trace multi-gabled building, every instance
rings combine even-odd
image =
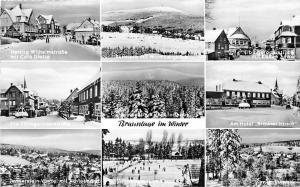
[[[230,43],[229,49],[236,52],[237,53],[246,55],[250,54],[251,50],[251,40],[248,36],[242,29],[241,27],[232,27],[234,28],[229,28],[224,30]]]
[[[60,29],[60,25],[53,17],[53,15],[44,15],[40,14],[36,19],[37,19],[38,25],[38,32],[39,34],[50,35],[60,34],[61,33]]]
[[[38,109],[37,101],[38,97],[37,93],[34,92],[27,89],[26,81],[24,78],[24,83],[20,85],[14,85],[12,82],[8,89],[2,91],[1,96],[1,100],[0,98],[1,103],[0,105],[1,115],[8,116],[13,115],[18,109],[23,108],[27,111],[32,111]]]
[[[19,36],[28,37],[33,36],[37,33],[38,29],[37,27],[37,23],[35,19],[33,10],[31,9],[24,9],[21,4],[19,4],[13,8],[9,9],[3,9],[0,16],[0,35],[5,36],[3,35],[10,37],[21,37]]]
[[[75,34],[76,41],[82,43],[86,43],[90,37],[100,37],[100,25],[99,21],[94,20],[90,18],[87,18],[81,23],[79,27],[78,27],[74,30]]]
[[[296,16],[294,16],[289,20],[285,20],[281,21],[279,26],[275,32],[275,48],[280,55],[281,53],[281,57],[288,59],[294,60],[295,59],[300,59],[300,15]]]

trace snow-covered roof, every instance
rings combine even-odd
[[[239,28],[237,27],[234,27],[230,28],[224,29],[224,31],[226,34],[226,35],[230,36]]]
[[[232,27],[234,28],[230,28],[224,29],[224,31],[226,34],[228,38],[237,39],[249,39],[249,38],[244,32],[241,28],[242,27]],[[238,31],[240,32],[237,32]]]
[[[53,15],[44,15],[40,14],[40,16],[44,18],[46,20],[46,24],[51,24],[51,20],[53,19]]]
[[[223,90],[243,91],[252,92],[271,92],[271,89],[266,85],[262,83],[261,84],[257,82],[251,82],[240,80],[232,80],[230,81],[224,82],[222,86],[223,88]]]
[[[95,30],[92,28],[79,28],[74,30],[76,31],[74,32],[92,32]]]
[[[242,34],[238,33],[240,34],[235,34],[230,37],[230,38],[235,39],[248,39],[248,37],[246,35]]]
[[[280,25],[282,26],[286,25],[291,26],[300,26],[300,15],[295,15],[297,16],[293,16],[292,19],[288,20],[282,20]]]
[[[280,36],[294,37],[298,36],[294,33],[290,31],[285,31],[281,33]]]
[[[32,13],[33,10],[31,9],[24,9],[20,6],[22,5],[20,4],[11,9],[5,9],[5,10],[12,20],[12,22],[28,22]],[[17,17],[20,17],[20,20],[17,19]]]
[[[207,30],[205,33],[205,41],[208,42],[215,42],[220,35],[222,33],[223,29],[216,29],[214,30]]]
[[[67,25],[66,28],[68,30],[74,30],[80,26],[82,24],[80,23],[71,23]]]

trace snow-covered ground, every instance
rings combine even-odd
[[[75,120],[67,120],[60,117],[55,113],[52,113],[52,114],[45,116],[33,118],[16,118],[13,116],[8,117],[0,116],[0,129],[10,128],[17,129],[29,128],[48,129],[64,128],[83,129],[89,128],[92,129],[99,129],[100,123],[98,122],[92,121],[84,122],[84,118],[82,116],[78,116]]]
[[[285,146],[262,146],[263,153],[264,152],[279,153],[281,152],[286,153],[296,153],[300,154],[300,147],[295,147],[289,146],[291,147]],[[254,151],[259,151],[260,149],[260,147],[256,147],[255,146]],[[289,149],[290,148],[292,149]]]
[[[6,155],[0,155],[0,164],[11,165],[28,165],[31,163],[26,160],[18,157]]]
[[[139,163],[137,161],[132,163],[130,167],[128,167],[129,162],[123,165],[117,165],[119,172],[121,168],[125,169],[116,176],[117,174],[111,175],[115,177],[108,179],[110,178],[104,177],[104,185],[108,180],[111,184],[115,184],[116,182],[126,184],[127,187],[134,186],[141,187],[149,183],[151,186],[160,187],[166,187],[183,186],[183,181],[182,170],[186,164],[192,165],[194,164],[200,166],[201,161],[199,160],[150,160],[152,161],[147,161]],[[109,167],[113,168],[117,162],[113,161],[104,161],[103,164],[104,169]]]
[[[172,52],[176,53],[179,52],[183,54],[187,52],[199,55],[198,60],[200,55],[201,57],[201,53],[204,53],[204,41],[192,40],[186,40],[170,38],[163,37],[159,35],[142,34],[134,33],[121,33],[103,32],[101,36],[102,42],[102,48],[108,47],[112,48],[121,47],[119,48],[126,47],[142,47],[151,48],[165,52]],[[163,55],[156,55],[157,58]],[[204,60],[205,56],[202,55]],[[172,58],[177,58],[177,56]],[[186,58],[188,57],[183,57]]]
[[[73,42],[66,42],[64,37],[57,37],[55,38],[50,38],[50,43],[47,44],[44,40],[39,39],[32,42],[25,42],[15,43],[4,45],[0,45],[0,59],[3,60],[66,60],[77,61],[81,60],[96,61],[100,60],[100,46],[95,46],[81,45],[77,43]]]

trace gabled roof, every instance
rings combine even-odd
[[[37,17],[41,17],[40,16],[44,18],[46,20],[46,24],[51,24],[52,18],[53,20],[53,15],[43,15],[41,14]],[[37,18],[37,20],[38,20],[38,19]]]
[[[237,39],[247,39],[251,40],[250,39],[242,29],[241,27],[232,27],[234,28],[230,28],[224,29],[224,30],[228,38]]]
[[[81,24],[82,23],[71,23],[67,25],[66,28],[68,30],[74,30],[78,28]]]
[[[205,41],[208,42],[215,42],[217,39],[221,34],[224,30],[222,29],[217,29],[213,30],[207,30],[205,33]]]
[[[88,28],[81,28],[81,27],[83,24],[84,23],[87,21],[91,23],[93,26],[94,27],[99,27],[100,29],[100,22],[92,19],[90,18],[88,18],[83,21],[82,22],[79,27],[76,27],[78,28],[74,30],[77,31],[94,31],[92,30],[85,30]]]
[[[27,23],[29,21],[33,11],[32,9],[24,9],[20,6],[22,5],[20,4],[11,9],[5,9],[5,10],[10,17],[13,23],[18,22],[25,22]],[[18,21],[17,22],[17,17],[20,17],[20,20]]]
[[[223,90],[243,91],[252,92],[264,92],[268,93],[271,92],[271,89],[266,85],[260,82],[251,82],[240,80],[234,80],[236,79],[229,81],[223,83],[222,88],[223,86]]]
[[[78,96],[79,89],[77,88],[75,88],[70,94],[67,98],[66,100],[68,100],[66,101],[72,100]]]

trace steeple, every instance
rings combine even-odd
[[[278,86],[277,77],[276,79],[275,86],[274,90],[278,90],[279,87]]]
[[[27,86],[25,76],[24,77],[24,89],[27,89]]]

